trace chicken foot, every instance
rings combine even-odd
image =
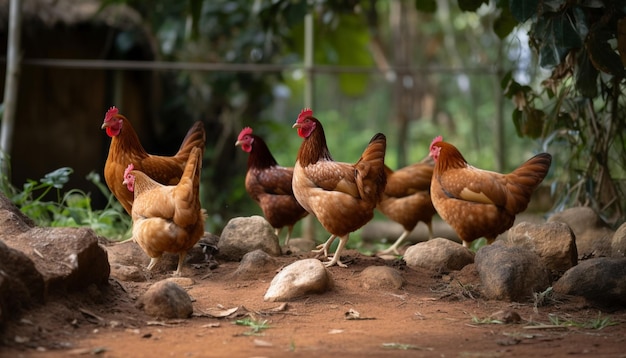
[[[318,245],[316,248],[318,250],[312,250],[313,253],[317,253],[319,254],[314,257],[318,258],[322,256],[328,257],[328,250],[330,246],[335,239],[337,235],[331,235],[327,241],[323,244]]]
[[[341,267],[347,267],[347,265],[341,262],[340,257],[340,255],[348,240],[349,236],[349,233],[348,235],[341,237],[340,236],[340,241],[331,261],[323,263],[326,267],[330,267],[336,264],[337,265]]]

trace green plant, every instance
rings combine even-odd
[[[28,179],[21,191],[14,187],[5,186],[5,193],[14,204],[27,216],[40,226],[63,227],[90,227],[98,234],[117,241],[129,236],[131,224],[130,218],[124,212],[121,206],[115,199],[106,186],[102,183],[99,175],[93,172],[89,173],[87,177],[109,200],[104,210],[93,210],[91,203],[91,198],[89,194],[74,188],[63,193],[63,189],[74,169],[67,167],[62,167],[47,174],[38,181]],[[47,199],[51,193],[55,194],[56,200]]]
[[[270,328],[267,320],[261,320],[256,318],[246,317],[247,318],[236,320],[234,323],[237,325],[246,326],[251,327],[249,331],[243,333],[243,335],[260,335],[263,330]]]

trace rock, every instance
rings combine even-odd
[[[149,315],[154,317],[171,319],[176,318],[189,318],[193,312],[192,300],[185,290],[177,284],[167,280],[163,280],[154,284],[139,298],[138,307],[143,310]]]
[[[274,277],[264,297],[264,301],[285,301],[313,293],[322,293],[332,288],[332,280],[326,268],[322,262],[317,259],[303,259],[295,262],[287,266]]]
[[[317,243],[313,240],[302,238],[291,238],[286,248],[283,249],[284,253],[292,253],[297,254],[308,253],[315,249]]]
[[[616,305],[626,306],[626,258],[595,258],[582,261],[576,266],[567,271],[559,280],[554,283],[553,288],[554,292],[570,295],[581,296],[594,303],[607,306]]]
[[[505,309],[507,310],[501,310],[493,313],[488,317],[491,319],[499,321],[503,323],[504,324],[517,324],[521,322],[521,317],[518,312],[514,311],[510,309]]]
[[[447,272],[461,269],[466,265],[474,262],[474,254],[468,249],[459,244],[444,238],[434,238],[434,239],[416,244],[411,246],[405,251],[403,259],[410,268],[423,268],[438,272]]]
[[[259,249],[258,249],[244,255],[237,269],[233,274],[235,278],[247,280],[258,278],[258,273],[263,273],[272,271],[277,269],[278,265],[275,259],[264,251]]]
[[[108,254],[111,265],[118,265],[117,268],[121,268],[124,272],[116,272],[112,268],[112,275],[121,280],[126,281],[143,281],[146,279],[141,279],[133,273],[129,276],[125,276],[131,271],[122,267],[127,266],[135,266],[142,272],[144,276],[148,275],[147,267],[150,261],[149,257],[133,239],[120,242],[107,242],[105,248]],[[211,267],[215,268],[218,266],[212,255],[204,252],[205,250],[200,241],[190,249],[185,258],[185,265],[196,264],[207,264]],[[175,270],[178,264],[178,254],[169,253],[165,252],[157,264],[152,270],[152,272],[163,272]]]
[[[538,255],[526,249],[518,247],[511,247],[501,244],[493,244],[479,248],[476,254],[475,263],[481,282],[481,291],[486,298],[499,300],[520,301],[532,297],[534,292],[543,292],[550,284],[548,272]]]
[[[12,237],[2,237],[1,239],[10,246],[23,252],[33,260],[37,269],[44,276],[49,290],[79,290],[93,283],[98,284],[107,284],[110,271],[110,267],[106,250],[98,242],[98,238],[92,229],[83,227],[79,228],[65,227],[61,228],[34,228],[20,235]]]
[[[0,326],[6,321],[14,317],[24,309],[28,308],[36,304],[43,303],[45,296],[45,285],[43,277],[36,269],[34,264],[27,256],[20,252],[9,247],[0,240]]]
[[[369,266],[362,271],[359,275],[359,279],[363,288],[367,290],[372,289],[401,289],[405,283],[405,280],[399,271],[393,268],[386,266]]]
[[[611,240],[613,233],[609,225],[604,222],[598,214],[588,207],[573,207],[552,215],[547,222],[562,222],[570,226],[575,235],[577,248],[579,257],[593,257],[610,256],[611,252]]]
[[[522,222],[509,230],[507,238],[500,240],[500,243],[509,246],[518,246],[529,250],[538,255],[545,266],[559,277],[566,271],[577,264],[578,258],[575,235],[567,224],[560,222],[552,222],[544,224],[533,224],[526,222]]]
[[[614,234],[611,241],[611,257],[626,257],[626,223],[623,223],[617,230]]]
[[[111,263],[111,276],[121,281],[138,282],[146,282],[147,278],[143,270],[136,266],[130,266],[117,263]]]
[[[273,256],[280,256],[282,252],[280,247],[278,238],[275,234],[271,225],[262,216],[253,216],[249,217],[240,217],[231,219],[223,230],[218,243],[219,253],[217,257],[232,261],[239,261],[247,253],[255,250],[260,249]]]
[[[67,227],[55,228],[50,227],[42,228],[33,226],[31,220],[25,217],[14,205],[6,202],[5,197],[0,203],[0,240],[10,247],[23,253],[34,263],[36,268],[43,276],[47,290],[80,290],[92,284],[108,284],[110,269],[106,250],[100,245],[98,236],[89,228],[82,227],[78,228]]]

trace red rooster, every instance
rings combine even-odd
[[[277,236],[283,227],[287,226],[288,230],[284,245],[287,246],[295,223],[308,214],[297,201],[294,196],[292,187],[293,167],[280,167],[262,138],[254,134],[250,127],[246,127],[241,130],[235,145],[241,147],[243,151],[249,153],[247,165],[247,171],[245,181],[245,188],[250,197],[260,206],[266,219],[275,228]]]
[[[151,259],[147,269],[151,270],[159,260],[164,252],[178,253],[179,257],[177,269],[173,276],[180,276],[183,263],[188,250],[194,246],[204,234],[204,222],[206,218],[206,212],[201,208],[199,196],[199,187],[202,162],[202,152],[200,148],[193,147],[179,182],[175,185],[163,185],[155,181],[144,173],[135,169],[131,162],[125,171],[122,183],[134,196],[134,202],[132,208],[132,218],[133,222],[132,237]]]
[[[166,185],[173,185],[178,183],[192,148],[197,147],[204,151],[206,137],[203,123],[198,121],[189,129],[177,153],[173,156],[160,156],[147,154],[131,124],[126,117],[120,114],[117,108],[113,106],[107,112],[101,128],[106,130],[107,135],[112,138],[104,170],[104,178],[108,187],[130,216],[132,212],[133,194],[127,190],[120,180],[123,176],[128,164],[133,163],[135,169],[141,171],[159,183]]]
[[[469,165],[456,147],[443,141],[440,135],[434,139],[430,147],[430,154],[436,163],[431,184],[431,195],[434,206],[439,214],[456,232],[467,248],[472,241],[484,236],[491,244],[497,236],[510,228],[513,224],[516,215],[526,209],[532,193],[546,176],[551,164],[551,155],[547,153],[538,154],[531,158],[508,175],[479,169]]]
[[[298,153],[293,176],[293,192],[299,203],[310,213],[315,215],[324,228],[332,234],[318,252],[328,256],[328,249],[336,237],[340,237],[340,242],[331,261],[325,263],[326,267],[336,265],[346,267],[340,260],[341,253],[349,238],[349,234],[366,224],[373,216],[373,211],[380,199],[384,190],[386,181],[384,166],[384,159],[386,148],[386,137],[381,133],[374,135],[357,163],[353,164],[337,162],[333,160],[327,146],[323,127],[319,120],[313,117],[313,111],[309,108],[302,110],[293,126],[303,140]]]
[[[377,254],[383,255],[392,253],[398,255],[398,247],[417,225],[421,220],[428,226],[429,240],[433,238],[432,217],[436,212],[430,196],[430,188],[434,165],[433,160],[428,156],[421,161],[394,171],[386,166],[385,167],[387,182],[382,198],[377,207],[385,216],[403,226],[404,231],[390,247]]]

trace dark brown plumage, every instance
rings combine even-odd
[[[288,245],[294,225],[309,213],[298,203],[294,196],[292,185],[293,167],[281,167],[277,162],[262,138],[252,133],[252,128],[246,127],[241,131],[235,144],[241,147],[243,151],[249,153],[245,183],[245,187],[248,194],[260,207],[266,219],[276,230],[276,236],[280,233],[281,229],[286,226],[288,230],[284,245]]]

